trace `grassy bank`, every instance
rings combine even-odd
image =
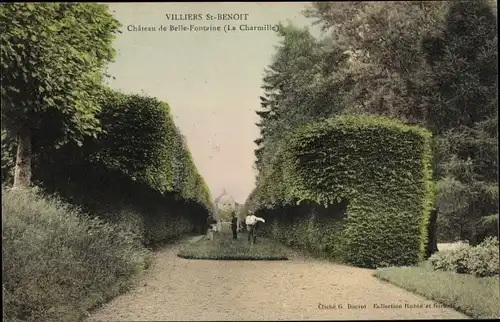
[[[429,264],[424,263],[419,267],[395,267],[380,269],[375,272],[374,276],[402,288],[455,309],[473,318],[496,318],[500,317],[500,298],[499,294],[500,282],[498,276],[481,278],[466,274],[459,274],[447,271],[433,271]]]
[[[53,197],[42,196],[31,191],[2,189],[2,208],[3,262],[4,277],[3,288],[5,297],[4,308],[4,321],[79,321],[86,316],[88,311],[102,304],[111,298],[129,289],[135,280],[147,267],[149,260],[149,252],[141,245],[141,236],[124,226],[110,224],[84,215],[77,209]]]
[[[188,259],[201,259],[224,260],[284,260],[288,259],[287,254],[287,250],[279,244],[269,239],[257,237],[257,242],[253,245],[249,245],[246,233],[238,233],[238,240],[233,240],[231,233],[223,232],[214,234],[214,239],[210,240],[205,237],[194,243],[185,245],[179,252],[177,256]]]

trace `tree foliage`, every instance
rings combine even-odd
[[[137,194],[137,198],[156,198],[155,193],[165,196],[176,195],[179,203],[194,203],[209,212],[212,208],[210,193],[206,184],[197,170],[185,141],[173,121],[168,104],[147,96],[122,94],[103,86],[106,64],[112,60],[115,54],[112,44],[120,24],[108,10],[107,5],[80,3],[45,3],[36,5],[29,3],[11,3],[0,6],[0,18],[2,49],[2,127],[2,177],[2,181],[9,179],[13,163],[9,147],[17,148],[16,167],[16,179],[21,173],[22,185],[31,181],[31,163],[34,168],[34,180],[50,190],[55,190],[76,203],[89,202],[105,209],[104,203],[117,203],[116,198],[127,199],[129,194]],[[114,184],[116,191],[111,191]]]
[[[263,164],[268,163],[267,158],[271,158],[274,151],[274,145],[289,132],[306,122],[338,113],[339,105],[336,104],[336,93],[341,86],[327,73],[336,67],[330,64],[340,65],[346,56],[335,50],[326,51],[321,43],[313,37],[307,29],[300,29],[292,25],[282,25],[279,30],[282,41],[270,65],[265,71],[263,81],[264,96],[261,96],[261,109],[256,113],[261,117],[261,121],[258,125],[261,131],[261,137],[254,142],[260,147],[255,152],[257,158],[256,167],[261,170]]]
[[[2,123],[11,134],[16,137],[17,149],[14,179],[14,187],[30,186],[31,180],[32,134],[46,118],[50,117],[53,129],[44,135],[54,134],[53,142],[58,145],[72,139],[80,144],[84,136],[94,135],[100,131],[99,121],[94,116],[100,109],[99,100],[104,69],[107,63],[113,59],[114,53],[112,42],[120,24],[109,12],[106,5],[91,3],[45,3],[36,5],[32,3],[8,3],[0,6],[1,52],[1,77]]]
[[[442,225],[449,230],[448,236],[452,239],[467,239],[475,245],[489,235],[498,235],[498,201],[498,69],[498,59],[496,18],[487,0],[476,2],[457,2],[451,6],[446,18],[445,27],[441,34],[428,41],[431,45],[427,53],[427,58],[430,71],[425,84],[428,91],[422,96],[429,120],[427,125],[438,134],[436,145],[437,156],[436,171],[439,182],[437,206],[440,211]]]
[[[454,239],[467,240],[475,244],[488,236],[494,236],[498,234],[498,151],[497,120],[490,119],[486,121],[476,123],[472,128],[465,126],[445,132],[438,140],[436,147],[436,152],[439,162],[437,168],[439,179],[438,183],[437,206],[441,214],[441,225],[448,231],[442,230],[443,239],[456,240]]]
[[[348,111],[354,113],[366,113],[396,117],[406,122],[424,124],[425,116],[416,110],[419,95],[418,90],[419,79],[415,77],[425,63],[425,56],[421,47],[423,39],[440,31],[448,3],[444,1],[440,2],[370,2],[355,1],[342,3],[328,2],[318,2],[304,12],[306,16],[316,19],[315,23],[320,24],[323,30],[329,34],[332,45],[338,46],[349,55],[349,64],[338,77],[352,80],[352,87],[344,92],[344,98]]]
[[[2,121],[10,129],[16,130],[21,126],[35,127],[48,109],[56,109],[65,136],[80,141],[82,135],[95,134],[100,126],[94,115],[100,110],[99,93],[105,65],[112,60],[115,54],[112,44],[120,24],[109,12],[105,5],[92,3],[8,3],[0,6],[0,20],[2,51],[2,86],[1,90],[2,100]]]

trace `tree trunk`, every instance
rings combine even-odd
[[[428,258],[433,254],[438,251],[437,244],[437,221],[438,211],[439,210],[435,209],[431,212],[430,217],[428,229],[428,242],[426,252],[426,258]]]
[[[18,131],[17,138],[17,151],[15,168],[13,188],[22,188],[29,187],[31,183],[31,160],[32,156],[31,145],[31,133],[29,128],[25,126]]]
[[[477,246],[480,242],[477,230],[478,226],[478,219],[475,210],[474,202],[471,207],[471,210],[469,214],[472,217],[471,222],[472,222],[471,227],[471,231],[469,240],[469,244],[472,246]]]

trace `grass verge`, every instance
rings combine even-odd
[[[151,254],[141,245],[141,236],[125,228],[85,216],[76,208],[69,205],[54,197],[45,196],[26,190],[2,189],[3,292],[5,297],[4,308],[4,320],[8,322],[55,321],[77,322],[86,317],[89,311],[130,288],[148,265]]]
[[[499,276],[480,278],[465,274],[461,274],[445,271],[435,271],[429,268],[428,264],[423,263],[418,267],[394,267],[379,269],[374,273],[375,277],[417,294],[445,305],[474,318],[496,318],[500,317],[500,297],[499,292],[500,283]]]
[[[286,248],[271,240],[264,238],[257,238],[256,244],[252,245],[248,244],[246,233],[238,233],[238,240],[233,240],[231,235],[226,233],[216,233],[213,240],[208,240],[205,235],[200,241],[185,245],[179,251],[178,256],[187,259],[199,259],[222,260],[288,260]]]

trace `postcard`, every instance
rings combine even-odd
[[[2,134],[2,226],[4,321],[221,321],[463,319],[500,318],[498,219],[498,58],[496,1],[208,2],[5,3],[0,6]]]

